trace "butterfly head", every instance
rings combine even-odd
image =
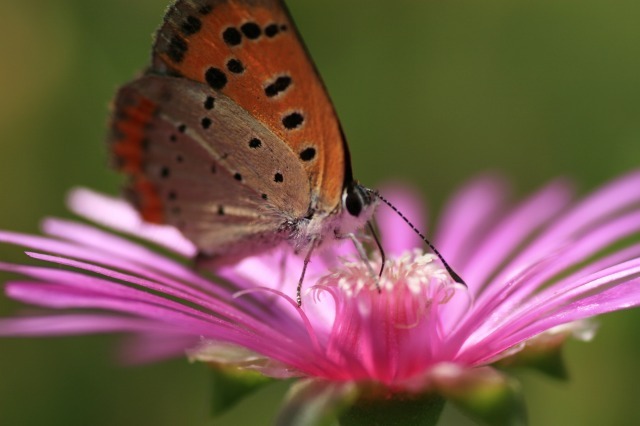
[[[378,203],[378,200],[374,192],[355,181],[352,181],[345,186],[342,196],[342,209],[340,233],[344,234],[352,232],[362,227],[372,216]]]
[[[347,185],[343,192],[342,201],[343,209],[350,215],[357,218],[362,214],[366,214],[369,209],[375,204],[374,198],[372,195],[371,191],[354,181]]]

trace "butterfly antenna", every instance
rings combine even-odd
[[[439,251],[436,248],[410,221],[405,215],[401,212],[389,201],[385,198],[376,190],[370,190],[368,191],[380,200],[394,211],[420,238],[432,251],[440,260],[450,276],[455,281],[465,286],[466,287],[467,285],[464,280],[460,277],[446,261]]]

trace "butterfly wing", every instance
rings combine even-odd
[[[220,93],[215,94],[202,83],[174,77],[147,75],[120,89],[115,106],[117,113],[113,122],[112,149],[119,168],[131,176],[129,196],[147,221],[174,224],[207,255],[232,257],[259,251],[287,237],[286,224],[306,214],[310,204],[310,190],[306,172],[293,151],[274,134],[233,101]]]
[[[327,212],[339,206],[345,180],[352,181],[348,152],[334,108],[283,2],[278,0],[179,0],[170,8],[157,35],[150,72],[168,75],[176,75],[205,84],[214,91],[223,93],[263,124],[289,146],[303,164],[313,191],[314,209]]]
[[[248,254],[292,236],[290,226],[312,217],[325,217],[338,211],[345,182],[352,181],[348,152],[333,106],[283,3],[276,0],[179,0],[170,7],[156,36],[151,65],[144,76],[124,87],[117,96],[112,124],[111,149],[117,164],[130,177],[129,196],[147,221],[174,224],[206,254],[227,256]]]

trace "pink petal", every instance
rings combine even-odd
[[[124,363],[134,365],[161,361],[179,356],[184,356],[187,349],[195,347],[201,339],[200,337],[188,336],[181,334],[175,334],[164,332],[155,332],[151,331],[132,335],[127,337],[120,346],[118,356]]]
[[[382,247],[388,256],[398,256],[408,250],[415,248],[423,247],[424,243],[399,215],[381,201],[376,212],[376,222],[380,225]],[[380,190],[380,194],[388,200],[421,232],[426,233],[427,216],[425,208],[418,191],[405,185],[395,184],[386,185]]]
[[[536,262],[551,250],[572,242],[575,236],[585,232],[589,228],[621,212],[626,208],[640,202],[640,172],[633,172],[604,186],[579,203],[560,217],[556,219],[552,225],[533,241],[513,260],[504,268],[501,274],[496,277],[496,281],[502,281],[508,279],[512,272],[520,270],[523,265],[529,265]]]
[[[520,204],[504,217],[496,227],[476,246],[474,256],[464,269],[464,278],[472,288],[479,290],[489,277],[501,264],[507,258],[519,248],[533,232],[555,217],[568,206],[571,199],[572,192],[568,183],[564,181],[557,181],[546,186]]]
[[[197,251],[193,244],[181,235],[178,230],[170,226],[151,224],[143,222],[137,212],[127,203],[121,199],[107,196],[84,188],[76,188],[68,194],[67,204],[73,212],[94,222],[125,233],[153,242],[187,257],[193,257]]]
[[[504,207],[505,201],[506,184],[504,180],[492,175],[487,175],[476,179],[466,185],[449,201],[440,217],[441,217],[434,240],[436,246],[452,266],[463,273],[467,263],[476,252],[471,248],[476,247],[479,241],[490,227],[494,225]]]
[[[505,339],[492,341],[481,349],[477,348],[478,362],[490,359],[504,350],[553,327],[575,321],[618,310],[640,306],[640,278],[631,281],[618,283],[610,288],[595,295],[577,300],[567,305],[553,313],[549,313],[542,316],[538,316],[538,320],[533,322],[527,327],[522,329]]]
[[[143,332],[160,331],[164,328],[156,322],[137,318],[121,317],[109,314],[71,314],[57,315],[47,314],[42,316],[20,317],[0,320],[0,336],[6,337],[11,336],[29,337],[38,336],[53,336],[98,333],[131,332]]]
[[[116,259],[124,259],[128,261],[133,261],[143,267],[186,281],[206,291],[221,295],[228,294],[219,286],[214,285],[178,262],[154,252],[148,248],[89,225],[58,219],[46,219],[43,225],[44,230],[47,234],[67,240],[77,244],[79,248],[98,253],[103,253]]]

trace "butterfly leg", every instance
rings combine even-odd
[[[378,276],[379,277],[381,277],[384,270],[385,265],[386,261],[386,255],[383,248],[378,236],[373,225],[371,221],[367,221],[368,228],[373,238],[380,253],[381,257],[381,263],[380,270]]]
[[[380,281],[380,276],[382,273],[382,267],[380,271],[380,275],[377,274],[374,271],[370,261],[362,244],[355,234],[349,233],[341,237],[343,238],[347,238],[352,241],[357,252],[362,261],[364,262],[367,267],[368,271],[371,276],[375,281],[376,287],[379,293],[381,292]],[[384,266],[384,254],[383,256],[383,264]],[[377,236],[376,239],[377,242]]]
[[[316,246],[316,241],[317,240],[313,239],[310,244],[309,249],[306,255],[304,260],[302,272],[297,286],[296,293],[296,300],[298,307],[301,307],[302,302],[301,297],[301,293],[302,285],[311,256]]]

